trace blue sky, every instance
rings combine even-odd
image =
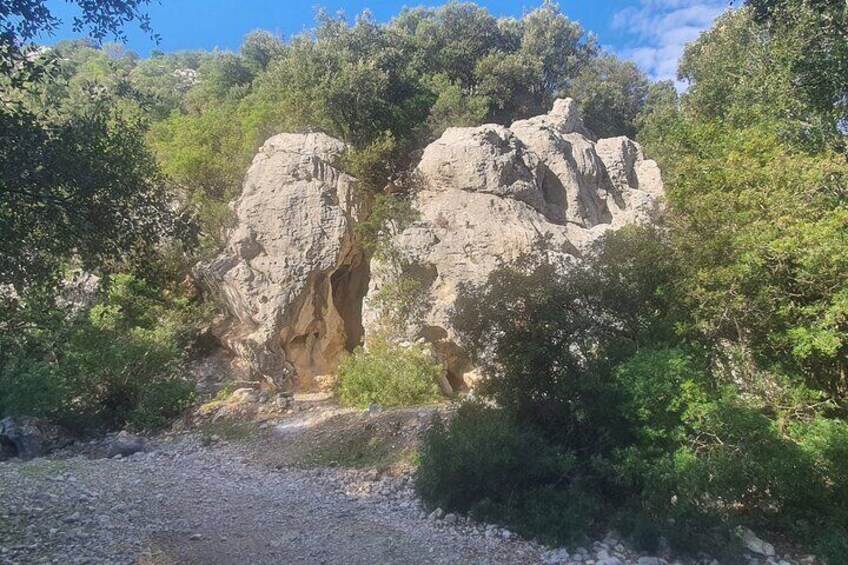
[[[287,0],[161,0],[149,8],[154,30],[163,38],[158,46],[132,25],[128,29],[129,47],[145,57],[154,48],[169,51],[188,49],[237,49],[244,35],[255,29],[265,29],[290,37],[313,26],[315,9],[319,5],[334,12],[342,8],[349,17],[369,8],[379,21],[387,21],[404,6],[439,5],[445,1],[320,0],[316,2]],[[597,35],[601,44],[623,57],[634,61],[655,79],[673,78],[683,45],[709,26],[727,8],[728,0],[562,0],[559,5],[567,15]],[[487,7],[494,15],[519,17],[525,12],[537,7],[542,1],[520,2],[501,0],[479,0],[478,4]],[[74,12],[64,0],[48,0],[48,6],[67,23],[54,36],[42,38],[45,43],[74,36],[69,25]]]

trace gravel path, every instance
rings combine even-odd
[[[428,515],[413,495],[411,470],[382,474],[375,469],[354,470],[337,468],[299,469],[280,456],[302,444],[320,443],[322,436],[302,432],[295,438],[292,422],[260,441],[209,443],[208,438],[190,434],[164,440],[144,452],[121,459],[89,459],[81,456],[0,463],[0,565],[37,563],[86,564],[196,565],[240,564],[443,564],[447,563],[581,565],[678,565],[692,561],[641,555],[611,536],[580,548],[552,550],[524,540],[499,527],[476,524],[458,516],[436,512]],[[748,554],[746,563],[777,565],[815,564],[815,558],[758,557]],[[332,425],[327,428],[353,446],[356,435],[343,435],[343,427]],[[398,428],[389,414],[387,430]],[[705,558],[697,563],[719,565]]]
[[[226,446],[202,447],[192,440],[184,440],[124,459],[98,459],[41,460],[0,464],[0,563],[125,563],[160,564],[369,563],[539,563],[544,552],[535,545],[513,539],[464,535],[461,530],[421,518],[421,510],[408,494],[404,477],[394,480],[395,487],[381,488],[382,492],[344,485],[343,472],[276,470],[251,465]]]

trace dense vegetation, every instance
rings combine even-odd
[[[415,152],[450,126],[514,120],[546,111],[555,97],[573,95],[582,105],[586,125],[599,136],[635,135],[664,170],[669,208],[665,225],[610,234],[586,262],[564,274],[550,265],[524,264],[498,273],[487,287],[469,290],[454,323],[486,375],[477,402],[464,403],[450,422],[436,424],[424,447],[418,489],[430,503],[507,524],[514,530],[558,544],[611,524],[648,548],[664,539],[678,548],[736,555],[735,526],[797,539],[834,563],[848,553],[848,367],[848,164],[846,160],[848,15],[843,2],[754,0],[727,14],[686,50],[679,72],[690,88],[680,96],[671,83],[652,83],[632,64],[615,59],[549,1],[519,20],[498,19],[470,3],[406,10],[385,25],[364,14],[353,21],[319,11],[316,29],[286,41],[262,30],[249,34],[238,52],[155,53],[145,60],[117,45],[71,40],[39,52],[31,43],[38,31],[57,25],[42,2],[10,0],[0,11],[0,228],[0,416],[45,416],[80,430],[161,427],[191,401],[191,388],[182,378],[205,308],[188,276],[192,263],[218,246],[228,222],[227,203],[237,192],[249,161],[266,138],[281,131],[321,130],[350,143],[343,165],[359,179],[360,232],[367,251],[390,253],[376,241],[385,222],[409,221],[407,173]],[[345,359],[338,393],[350,404],[419,402],[435,397],[437,366],[426,352],[385,342]],[[82,2],[79,28],[98,41],[116,34],[132,18],[147,26],[142,1]],[[82,269],[100,277],[100,292],[78,297],[69,275]],[[415,288],[393,287],[398,317],[407,316]]]
[[[679,73],[691,86],[681,97],[664,85],[651,85],[646,109],[638,118],[638,137],[663,168],[669,205],[666,227],[627,230],[605,237],[588,261],[564,274],[547,265],[522,265],[496,274],[484,289],[471,289],[456,313],[456,325],[489,376],[479,391],[492,404],[463,404],[451,422],[436,425],[424,449],[418,489],[433,505],[470,512],[550,542],[573,541],[597,528],[614,526],[648,549],[664,539],[679,549],[704,550],[728,562],[739,556],[736,526],[795,539],[835,564],[848,555],[848,443],[846,362],[848,358],[848,303],[845,126],[844,3],[812,2],[757,2],[727,14],[687,49]]]
[[[10,0],[0,10],[0,227],[4,235],[0,248],[0,416],[47,416],[80,432],[113,427],[157,428],[182,411],[191,398],[191,388],[182,375],[181,363],[197,309],[180,297],[178,269],[163,267],[179,257],[181,244],[192,241],[190,223],[184,215],[175,211],[155,159],[146,142],[143,113],[131,112],[115,74],[106,72],[111,57],[103,50],[99,74],[87,76],[76,74],[74,65],[32,45],[38,33],[54,29],[60,23],[43,2]],[[122,25],[134,19],[149,31],[142,0],[114,2],[77,2],[76,28],[98,39],[113,35],[121,38]],[[81,269],[101,276],[101,292],[79,281]],[[82,282],[95,282],[86,275]]]

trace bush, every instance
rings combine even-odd
[[[674,269],[663,233],[655,229],[634,227],[608,236],[581,265],[566,268],[545,264],[525,264],[495,272],[485,287],[467,290],[458,301],[453,323],[473,358],[491,378],[484,380],[479,390],[514,415],[522,425],[530,425],[555,442],[564,442],[579,450],[595,451],[611,444],[613,435],[625,428],[615,422],[624,412],[615,408],[617,392],[612,388],[612,368],[635,353],[641,343],[672,342],[677,315],[672,305]]]
[[[131,427],[138,429],[146,429],[151,430],[160,429],[179,416],[189,407],[194,398],[194,388],[193,384],[176,377],[158,380],[143,387],[140,391],[137,402],[127,417]]]
[[[443,370],[442,366],[426,348],[417,346],[403,347],[377,335],[368,345],[367,349],[359,348],[352,354],[343,358],[340,364],[337,386],[337,394],[341,403],[349,406],[366,407],[372,404],[389,407],[417,405],[436,401],[442,398],[437,382]]]
[[[841,405],[823,392],[797,385],[798,380],[759,371],[753,379],[720,362],[713,348],[685,339],[674,327],[691,327],[675,298],[675,270],[660,233],[635,228],[606,238],[586,261],[564,272],[546,264],[496,272],[484,288],[473,290],[460,303],[453,323],[487,374],[478,390],[494,407],[463,406],[449,425],[437,424],[425,440],[417,489],[429,504],[476,515],[549,543],[569,543],[587,528],[615,527],[645,549],[654,550],[663,536],[680,551],[706,552],[727,563],[739,558],[742,551],[734,532],[738,526],[749,527],[764,537],[790,537],[838,563],[848,539],[848,428]]]
[[[553,543],[571,542],[581,538],[597,517],[598,505],[590,490],[579,488],[574,480],[576,469],[576,458],[569,452],[550,447],[537,433],[520,426],[503,411],[477,403],[471,402],[462,404],[447,424],[438,418],[426,435],[417,476],[416,490],[429,505],[449,511],[467,512],[482,520],[504,524],[514,531]]]
[[[195,314],[179,297],[166,301],[161,293],[142,280],[130,275],[117,275],[108,280],[102,300],[87,312],[72,318],[63,310],[52,307],[40,311],[32,305],[17,314],[27,322],[23,334],[5,350],[0,358],[0,416],[35,417],[50,418],[78,432],[128,427],[136,429],[155,429],[161,427],[184,410],[193,399],[193,387],[181,377],[190,323]]]

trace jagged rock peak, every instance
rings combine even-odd
[[[646,159],[640,145],[624,137],[592,141],[581,120],[576,104],[570,99],[557,100],[551,113],[515,122],[508,128],[495,125],[450,129],[425,149],[415,172],[419,188],[413,203],[419,218],[413,225],[392,237],[392,245],[420,284],[421,315],[404,329],[406,340],[425,339],[432,343],[445,362],[448,378],[455,387],[464,387],[473,369],[463,355],[449,319],[462,287],[482,285],[496,269],[527,255],[566,266],[578,260],[603,233],[630,223],[651,221],[657,212],[663,191],[661,175],[655,162]],[[366,336],[378,328],[382,316],[375,298],[397,273],[397,269],[375,260],[371,267],[372,277],[365,307]]]

